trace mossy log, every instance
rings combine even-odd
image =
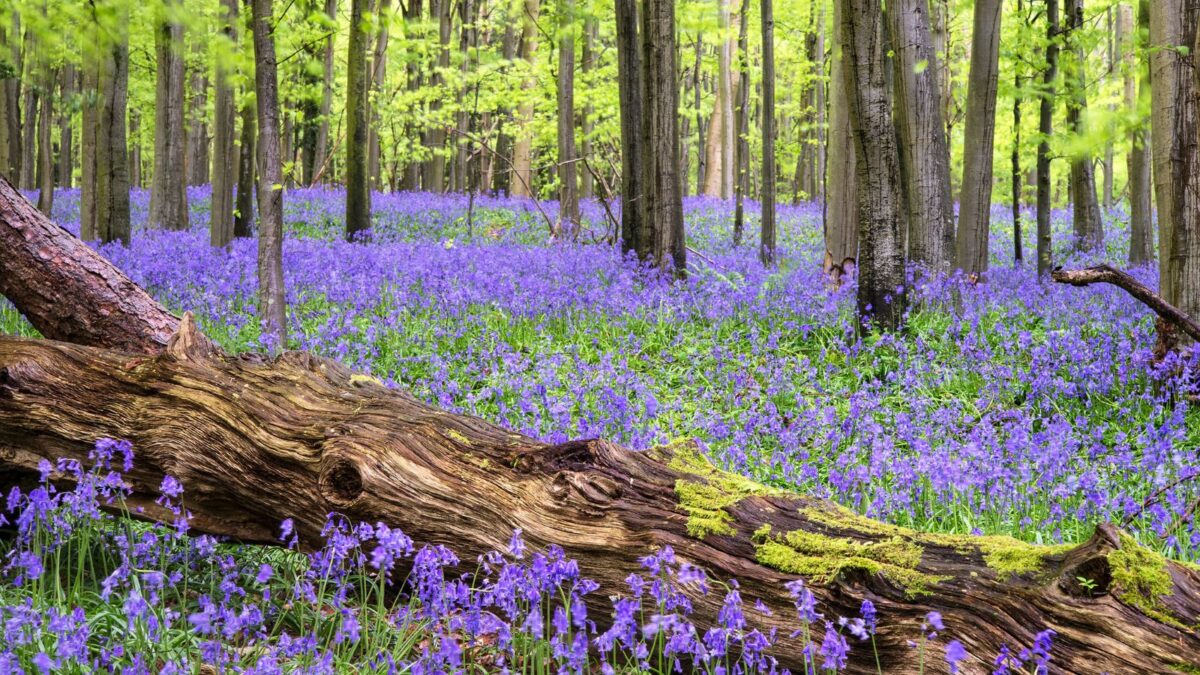
[[[291,518],[303,543],[316,547],[328,512],[399,527],[419,542],[447,544],[472,566],[477,555],[505,546],[513,529],[521,528],[529,546],[561,545],[601,587],[593,616],[603,616],[641,555],[666,545],[719,581],[737,578],[745,600],[761,599],[774,613],[751,620],[782,637],[775,653],[782,663],[802,673],[801,645],[789,636],[797,623],[785,582],[804,576],[827,617],[855,616],[863,599],[872,599],[882,619],[876,645],[887,673],[918,673],[917,651],[907,647],[928,611],[941,611],[952,634],[973,655],[967,672],[983,671],[1001,645],[1026,646],[1046,627],[1057,631],[1054,665],[1065,672],[1168,672],[1173,668],[1200,668],[1200,569],[1167,561],[1107,525],[1079,546],[1037,547],[1006,538],[922,534],[864,518],[831,503],[762,485],[711,466],[693,442],[682,441],[646,452],[634,452],[600,439],[549,445],[471,417],[438,410],[333,362],[307,353],[287,352],[276,359],[227,355],[210,345],[186,315],[164,344],[149,332],[143,343],[104,349],[104,334],[57,333],[76,305],[91,302],[86,285],[49,321],[27,314],[49,340],[0,337],[0,479],[11,481],[34,471],[42,458],[70,457],[84,460],[97,437],[127,438],[136,450],[130,507],[151,518],[159,513],[154,501],[164,473],[181,480],[195,529],[248,542],[274,542],[280,521]],[[32,268],[75,264],[66,250],[43,255],[6,236],[5,289],[47,277]],[[723,599],[720,593],[693,596],[701,628],[712,621]],[[871,650],[861,646],[852,653],[852,672],[875,672]],[[0,231],[31,220],[0,210]]]

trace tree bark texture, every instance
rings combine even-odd
[[[71,188],[73,184],[73,169],[74,139],[72,122],[74,101],[76,100],[77,78],[76,64],[67,62],[63,66],[62,72],[61,93],[62,109],[59,116],[59,150],[57,172],[59,186],[65,188]],[[0,148],[4,144],[0,140]],[[0,129],[4,126],[0,122]]]
[[[1071,157],[1070,189],[1073,212],[1074,244],[1079,250],[1092,251],[1103,246],[1104,242],[1103,224],[1096,194],[1095,174],[1092,157],[1086,154]],[[1083,117],[1087,107],[1086,91],[1087,87],[1087,58],[1078,33],[1084,29],[1084,15],[1083,0],[1066,0],[1068,27],[1068,37],[1073,44],[1074,68],[1070,97],[1067,106],[1067,119],[1071,132],[1077,136],[1086,134],[1083,124]]]
[[[1051,211],[1052,207],[1050,138],[1053,131],[1055,81],[1057,77],[1060,32],[1059,13],[1059,0],[1046,0],[1047,44],[1045,57],[1046,65],[1043,75],[1043,88],[1039,110],[1039,129],[1040,139],[1037,151],[1036,173],[1037,177],[1036,204],[1037,232],[1037,268],[1039,277],[1050,274],[1052,263]]]
[[[46,216],[51,216],[54,202],[54,169],[53,132],[54,128],[53,93],[58,76],[56,70],[51,68],[48,63],[43,63],[40,110],[38,122],[38,149],[37,153],[38,167],[37,173],[39,194],[38,207]]]
[[[222,247],[228,246],[234,238],[234,193],[238,170],[235,127],[237,117],[231,75],[227,66],[218,60],[216,75],[214,109],[214,140],[211,184],[212,188],[212,202],[210,214],[210,245]],[[237,44],[238,12],[238,0],[222,0],[220,10],[223,14],[221,30],[233,44]]]
[[[848,0],[843,9],[841,31],[843,40],[845,87],[848,96],[850,124],[853,131],[857,170],[858,228],[859,243],[857,309],[860,320],[886,330],[898,329],[905,311],[905,258],[903,248],[905,225],[899,157],[885,72],[886,68],[882,8],[876,0]]]
[[[241,119],[241,133],[238,152],[238,172],[234,222],[234,238],[244,238],[252,236],[254,230],[255,214],[255,200],[254,196],[258,170],[257,153],[257,104],[252,98],[243,101],[240,115]]]
[[[557,11],[559,32],[557,86],[557,151],[558,159],[557,172],[560,184],[559,195],[559,231],[564,238],[572,239],[577,235],[579,224],[579,199],[576,162],[575,111],[574,95],[575,47],[574,31],[575,21],[575,0],[559,0]]]
[[[72,313],[110,291],[100,279],[120,274],[109,267],[54,305],[58,315],[32,319],[47,341],[0,336],[0,471],[10,476],[36,473],[39,461],[67,457],[85,461],[97,437],[127,438],[136,450],[129,509],[149,517],[167,515],[154,503],[164,474],[175,476],[185,488],[193,529],[246,542],[274,543],[279,521],[291,517],[304,547],[319,547],[326,514],[334,510],[356,521],[388,523],[420,542],[451,545],[464,562],[503,546],[517,527],[531,548],[559,544],[602,589],[617,589],[651,549],[670,545],[679,559],[704,569],[712,579],[738,579],[742,597],[760,599],[773,611],[754,627],[780,636],[775,655],[797,673],[803,669],[802,645],[791,636],[796,616],[785,582],[804,576],[825,616],[855,616],[864,597],[873,601],[882,619],[875,642],[887,673],[915,674],[926,669],[919,651],[908,646],[929,611],[939,611],[973,657],[960,667],[982,671],[1001,646],[1028,645],[1043,627],[1055,628],[1054,668],[1067,672],[1163,672],[1200,665],[1200,636],[1188,627],[1200,619],[1200,571],[1159,558],[1110,526],[1101,526],[1090,540],[1077,546],[1039,547],[1000,537],[928,535],[866,519],[828,502],[763,486],[712,467],[691,441],[635,453],[600,439],[549,445],[476,419],[435,409],[328,360],[294,351],[275,358],[225,356],[198,333],[189,315],[178,321],[152,302],[122,307],[118,325],[148,325],[140,313],[169,318],[171,335],[148,333],[141,344],[120,332],[121,350],[57,342],[68,335],[90,344],[107,344],[106,325],[72,326]],[[35,297],[47,276],[30,272],[38,267],[74,266],[76,255],[96,255],[60,229],[52,257],[20,234],[21,228],[58,229],[0,180],[0,238],[17,244],[3,260],[3,278],[22,279],[18,298]],[[701,632],[712,624],[724,600],[719,593],[700,594],[689,588]],[[876,673],[871,649],[852,651],[850,673]],[[1146,567],[1169,592],[1148,597],[1138,575]],[[607,616],[612,604],[604,592],[594,594],[591,616]],[[1081,588],[1079,577],[1092,579],[1093,588]]]
[[[643,182],[645,209],[643,226],[652,228],[650,261],[659,268],[681,276],[686,274],[686,249],[679,168],[678,97],[678,76],[674,0],[645,0],[642,10],[642,47],[644,96],[643,131],[644,135]]]
[[[643,134],[644,100],[642,53],[636,0],[615,0],[615,28],[617,44],[618,75],[621,139],[621,245],[624,252],[634,251],[642,260],[650,258],[651,242],[648,225],[645,219],[644,180],[645,180]]]
[[[991,198],[993,185],[993,162],[1002,0],[980,0],[975,4],[964,138],[964,163],[956,253],[957,266],[968,274],[983,275],[988,267]]]
[[[347,62],[346,126],[346,238],[352,240],[370,229],[371,200],[368,169],[370,109],[367,58],[368,27],[366,22],[367,0],[351,0],[349,43]]]
[[[761,0],[760,10],[761,18],[763,71],[761,109],[762,118],[761,122],[763,151],[762,166],[760,248],[759,246],[760,261],[765,265],[774,264],[776,252],[776,227],[775,216],[777,179],[775,141],[776,134],[775,117],[774,18],[772,0]]]
[[[935,273],[950,272],[955,254],[955,231],[953,203],[950,187],[950,157],[941,105],[939,76],[930,28],[929,3],[925,0],[900,0],[888,3],[887,14],[895,57],[895,111],[900,140],[904,190],[909,227],[908,238],[909,259]]]
[[[320,108],[320,119],[316,137],[313,163],[314,169],[314,176],[308,177],[310,182],[314,181],[316,172],[327,164],[330,152],[329,141],[330,118],[332,110],[334,67],[334,51],[336,31],[331,29],[324,41],[323,54],[323,70],[322,93]],[[337,0],[325,0],[325,12],[327,19],[331,25],[337,25]]]
[[[171,230],[186,230],[188,226],[188,214],[185,167],[185,75],[183,50],[184,28],[175,15],[182,0],[168,0],[163,7],[164,16],[159,19],[155,31],[157,75],[155,105],[155,151],[150,203],[149,226]]]
[[[531,127],[534,115],[533,92],[537,85],[533,72],[537,50],[537,23],[539,12],[539,0],[524,0],[520,54],[520,59],[525,63],[528,73],[522,84],[522,100],[518,107],[516,140],[514,145],[510,186],[511,195],[529,197],[533,196],[532,148],[532,132]],[[618,30],[621,21],[618,16]],[[617,0],[619,8],[621,0]]]
[[[274,39],[271,29],[273,17],[271,0],[253,0],[252,27],[255,59],[255,78],[261,166],[257,190],[259,213],[257,274],[258,278],[258,307],[268,348],[274,352],[286,348],[287,340],[282,259],[283,225],[283,182],[280,151],[278,81]]]
[[[857,187],[857,172],[854,139],[849,117],[849,99],[846,87],[848,66],[841,28],[844,11],[843,2],[834,2],[834,8],[830,73],[830,120],[826,199],[824,205],[823,222],[825,249],[824,270],[835,283],[854,265],[858,255]]]
[[[1150,139],[1144,126],[1130,131],[1130,148],[1128,156],[1128,175],[1131,235],[1129,261],[1133,266],[1154,260],[1153,216],[1151,202],[1151,182]],[[1126,107],[1136,111],[1141,96],[1145,95],[1149,77],[1149,70],[1138,54],[1138,35],[1149,31],[1149,0],[1138,0],[1138,31],[1134,32],[1133,7],[1123,4],[1118,9],[1118,33],[1125,39],[1119,40],[1124,64],[1124,95]]]
[[[1176,191],[1178,186],[1173,175],[1180,169],[1179,159],[1172,154],[1176,149],[1176,110],[1180,92],[1186,90],[1192,75],[1189,61],[1180,50],[1192,48],[1184,39],[1184,5],[1190,0],[1152,0],[1149,9],[1150,68],[1152,121],[1151,127],[1152,169],[1159,245],[1160,293],[1170,301],[1179,299],[1178,290],[1172,287],[1173,277],[1169,269],[1171,257],[1175,255],[1173,236],[1178,209],[1173,202],[1182,198]]]

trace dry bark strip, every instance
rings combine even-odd
[[[279,521],[292,517],[305,544],[320,546],[320,529],[329,511],[400,527],[417,541],[448,544],[471,566],[476,556],[504,546],[514,528],[522,528],[530,546],[561,545],[603,589],[595,597],[594,616],[601,616],[640,556],[666,544],[718,580],[739,579],[744,599],[762,599],[775,614],[751,620],[782,635],[776,654],[784,664],[802,672],[794,609],[783,583],[806,577],[827,617],[854,616],[865,597],[877,604],[882,621],[877,643],[887,673],[918,673],[917,653],[904,642],[916,636],[924,613],[936,609],[975,658],[968,673],[983,669],[1002,644],[1025,646],[1045,627],[1058,631],[1053,664],[1066,672],[1166,672],[1181,665],[1200,668],[1200,569],[1163,560],[1107,525],[1079,546],[1044,548],[1004,538],[926,535],[862,518],[823,500],[775,490],[711,468],[691,442],[639,453],[600,439],[548,445],[478,419],[441,411],[320,357],[293,351],[271,360],[216,351],[186,316],[165,346],[150,330],[140,344],[118,331],[120,349],[0,336],[0,482],[35,471],[41,458],[83,458],[99,436],[129,439],[137,452],[130,506],[154,516],[157,487],[166,472],[182,480],[195,529],[251,542],[274,542]],[[6,245],[5,290],[23,311],[22,298],[38,296],[39,265],[70,269],[81,246],[57,248],[48,257],[8,231],[30,225],[32,207],[11,197],[11,188],[0,181],[0,230]],[[27,313],[46,337],[101,345],[108,339],[97,323],[60,334],[71,313],[104,291],[80,282],[73,297],[62,297],[58,315]],[[701,629],[711,622],[724,598],[717,592],[694,597]],[[168,315],[151,300],[116,325],[127,326]],[[875,672],[871,650],[861,644],[853,651],[852,672]]]

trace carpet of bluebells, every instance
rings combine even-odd
[[[445,408],[473,414],[550,441],[601,435],[640,449],[683,436],[700,438],[716,463],[769,483],[831,498],[872,517],[929,531],[1011,535],[1034,542],[1079,542],[1102,520],[1125,524],[1142,542],[1178,559],[1199,559],[1197,417],[1190,412],[1176,363],[1152,363],[1153,323],[1147,310],[1115,289],[1080,289],[1039,282],[1030,268],[1011,264],[1011,221],[1003,207],[993,212],[992,269],[981,285],[954,278],[914,284],[905,333],[856,336],[852,282],[833,290],[821,275],[821,205],[780,206],[781,265],[764,270],[752,249],[729,246],[732,205],[694,198],[685,203],[692,268],[687,282],[671,284],[606,245],[553,242],[533,201],[422,194],[376,195],[373,238],[354,245],[341,240],[342,193],[316,189],[287,192],[285,260],[292,346],[332,356]],[[713,672],[770,672],[763,649],[773,638],[750,629],[736,587],[679,568],[665,551],[650,556],[613,611],[618,631],[595,632],[576,599],[595,590],[558,552],[521,553],[520,543],[481,562],[469,583],[449,573],[454,553],[409,542],[396,532],[331,521],[327,548],[312,557],[281,549],[244,549],[94,515],[96,499],[119,498],[97,473],[95,494],[13,495],[7,514],[22,534],[4,548],[7,579],[0,589],[10,662],[36,673],[63,659],[112,670],[203,662],[270,671],[277,666],[437,672],[444,670],[555,672],[589,658],[588,669],[692,668]],[[238,241],[227,252],[207,246],[208,188],[193,188],[191,232],[144,231],[147,194],[135,191],[133,247],[106,246],[103,253],[173,309],[194,311],[206,332],[234,351],[261,348],[254,308],[254,241]],[[837,670],[848,648],[869,651],[875,616],[820,618],[797,586],[797,630],[811,631],[813,669]],[[695,634],[669,589],[680,583],[707,583],[730,599],[718,634]],[[1127,217],[1116,209],[1105,217],[1110,247],[1089,257],[1069,254],[1067,212],[1054,214],[1058,261],[1071,265],[1126,257]],[[1049,636],[1000,655],[971,655],[1001,672],[1035,671],[1050,657]],[[925,634],[912,639],[944,668],[967,657],[958,644]],[[67,190],[56,198],[55,221],[78,231],[78,194]],[[398,555],[412,567],[405,593],[387,592],[387,570]],[[602,239],[608,227],[602,205],[587,203],[585,240]],[[15,312],[0,301],[0,332],[35,334]],[[1154,269],[1132,270],[1153,287]]]

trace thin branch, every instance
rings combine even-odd
[[[1161,318],[1177,327],[1194,340],[1200,341],[1200,324],[1183,312],[1166,301],[1162,297],[1127,273],[1105,264],[1078,270],[1055,269],[1051,275],[1053,281],[1082,287],[1097,283],[1107,283],[1123,289],[1136,299],[1145,304]]]

